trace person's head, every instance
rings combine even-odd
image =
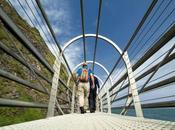
[[[85,61],[82,65],[82,68],[86,68],[87,70],[88,67],[86,62]]]

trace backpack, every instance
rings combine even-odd
[[[82,70],[79,80],[82,82],[88,82],[88,70],[86,69],[82,69]]]

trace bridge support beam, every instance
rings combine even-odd
[[[53,67],[54,71],[54,73],[52,81],[52,85],[50,95],[49,103],[48,108],[47,117],[51,117],[54,116],[55,105],[57,105],[55,104],[59,105],[58,102],[56,102],[57,91],[59,82],[59,78],[61,65],[61,61],[59,60],[58,62],[58,59],[56,59]]]
[[[101,100],[103,100],[101,96],[100,101],[100,111],[103,112],[103,101]]]
[[[75,100],[75,91],[76,85],[74,83],[73,87],[72,96],[71,109],[71,113],[74,113]]]
[[[111,103],[110,98],[109,89],[106,88],[106,93],[107,99],[108,109],[108,113],[111,114]]]
[[[76,85],[74,84],[72,89],[72,93],[71,104],[71,113],[74,113],[75,105],[75,91]],[[71,75],[69,75],[67,83],[67,87],[68,86],[70,85]]]
[[[67,99],[69,103],[69,106],[71,106],[70,93],[68,89],[67,90]],[[70,85],[71,75],[69,75],[68,78],[67,83],[66,84],[68,88]]]
[[[141,106],[140,101],[138,94],[138,93],[135,80],[132,68],[127,52],[125,52],[123,56],[123,58],[125,61],[126,66],[128,75],[128,79],[130,84],[129,89],[129,93],[133,94],[131,95],[133,96],[129,96],[127,100],[126,105],[126,107],[129,102],[130,104],[130,102],[133,98],[134,103],[133,101],[134,105],[137,118],[138,117],[143,117],[143,114]],[[123,112],[125,109],[122,111]]]

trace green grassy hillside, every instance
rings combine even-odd
[[[9,6],[7,2],[5,0],[1,0],[0,5],[3,9],[23,32],[26,36],[28,38],[47,61],[52,67],[55,59],[55,58],[53,54],[51,53],[37,29],[30,26],[26,21],[21,18],[13,8]],[[30,88],[28,88],[22,85],[7,79],[0,77],[0,98],[19,100],[30,102],[48,103],[48,101],[49,97],[46,95],[36,91]],[[16,108],[4,107],[0,107],[0,126],[8,125],[27,121],[34,120],[42,118],[45,118],[46,114],[46,110],[42,109],[26,108]],[[0,41],[5,45],[12,51],[20,55],[18,49],[22,52],[27,61],[34,66],[44,75],[49,79],[52,80],[52,75],[22,44],[11,34],[8,36],[4,26],[2,22],[0,20]],[[27,68],[7,54],[0,49],[0,69],[4,70],[13,74],[21,78],[29,81],[33,83],[38,85],[38,81],[33,73]],[[62,64],[61,70],[62,74],[61,72],[61,76],[65,83],[67,80],[67,75],[68,75],[64,66]],[[51,85],[45,81],[40,78],[40,79],[44,85],[44,86],[50,90]],[[59,88],[58,94],[63,97],[65,89],[60,89]],[[63,88],[63,86],[60,86],[60,88]]]

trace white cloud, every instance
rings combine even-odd
[[[41,1],[42,4],[43,5],[50,22],[55,33],[58,38],[59,42],[61,42],[62,45],[60,46],[63,46],[63,41],[64,43],[66,38],[70,36],[71,28],[72,30],[70,21],[72,21],[71,14],[71,9],[68,1],[60,0],[45,0]],[[52,53],[56,56],[58,56],[59,49],[58,49],[48,31],[48,27],[44,25],[41,19],[32,3],[32,1],[27,1],[29,4],[32,10],[38,19],[39,23],[40,24],[37,23],[35,18],[31,12],[30,8],[28,8],[27,3],[26,5],[25,1],[20,1],[23,7],[26,11],[28,15],[28,16],[27,16],[24,11],[21,7],[17,0],[10,0],[10,1],[22,18],[26,20],[31,26],[33,26],[29,18],[27,17],[29,16],[30,17],[34,24],[34,25],[39,31],[41,35],[45,41]],[[82,49],[80,46],[80,44],[76,45],[73,45],[67,48],[66,52],[65,50],[65,55],[68,62],[69,60],[70,68],[73,68],[78,62],[79,64],[82,54]],[[35,4],[34,0],[33,1]],[[41,28],[42,26],[42,30]],[[44,30],[44,34],[43,32]]]
[[[70,16],[72,16],[71,12],[70,3],[68,1],[62,0],[46,0],[42,1],[42,2],[45,8],[45,10],[48,16],[54,30],[57,36],[59,35],[59,37],[64,37],[67,35],[71,35],[70,34],[72,28],[70,20],[71,21],[72,21],[72,17]],[[65,41],[60,38],[61,42],[62,42]]]
[[[83,48],[82,43],[80,42],[75,42],[77,43],[73,44],[66,49],[64,53],[67,60],[68,61],[69,61],[70,68],[73,69],[73,67],[74,67],[81,62],[83,55],[83,50],[82,52]]]

